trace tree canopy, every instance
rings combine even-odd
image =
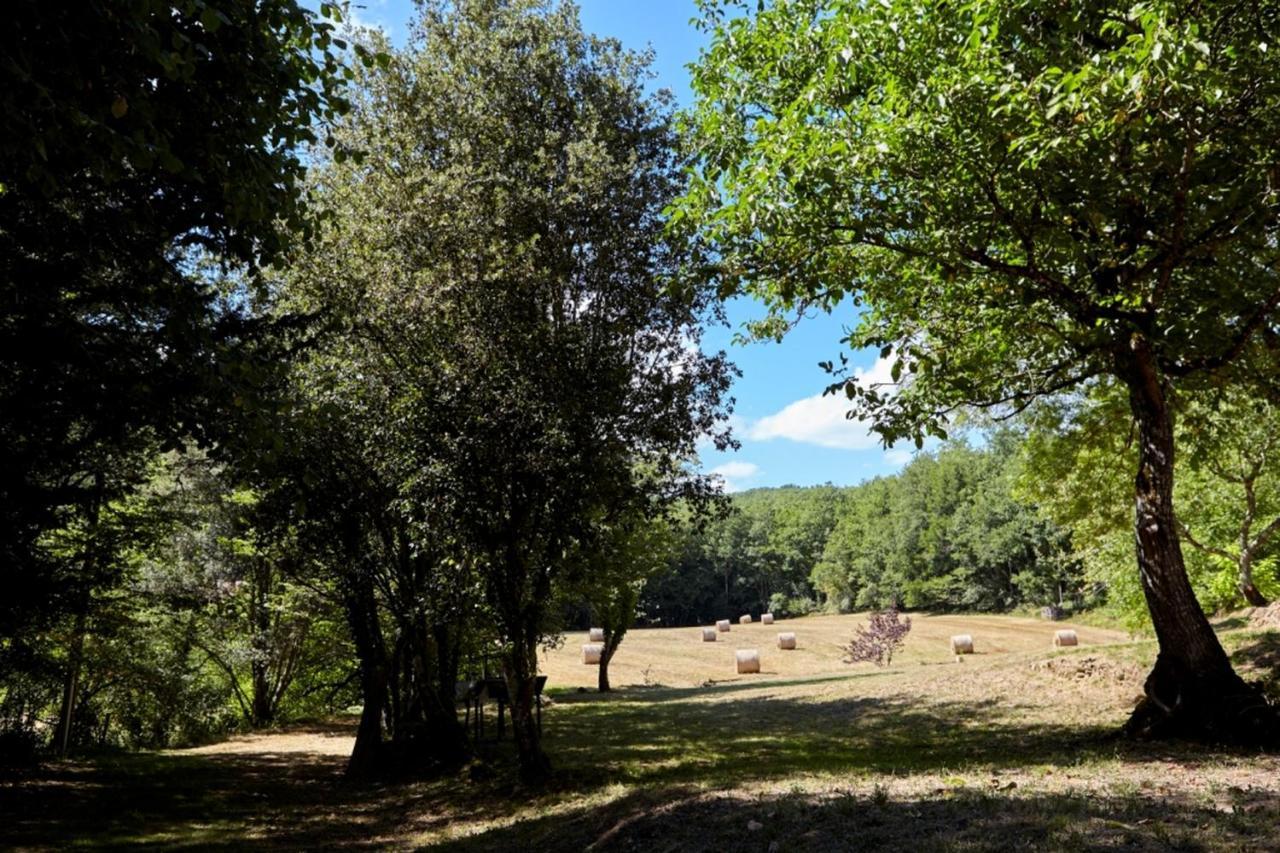
[[[1197,380],[1237,381],[1267,363],[1279,290],[1276,170],[1280,155],[1280,88],[1266,42],[1280,12],[1274,4],[1150,2],[1120,9],[1102,3],[1076,7],[1035,0],[931,5],[821,1],[746,3],[706,0],[701,21],[712,41],[693,70],[696,104],[688,123],[699,165],[697,179],[674,216],[714,247],[704,273],[726,294],[744,291],[762,297],[773,313],[758,331],[778,334],[790,313],[808,306],[831,310],[847,297],[859,311],[850,345],[878,347],[893,363],[891,387],[864,387],[832,366],[855,414],[868,417],[887,440],[944,434],[950,416],[976,406],[1006,413],[1104,376],[1122,383],[1139,430],[1135,520],[1140,576],[1163,652],[1131,728],[1221,738],[1274,738],[1280,730],[1264,702],[1235,676],[1191,592],[1173,515],[1173,394]],[[1231,722],[1241,707],[1255,716],[1248,735]]]

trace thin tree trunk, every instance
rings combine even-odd
[[[1245,550],[1241,555],[1238,565],[1238,588],[1244,598],[1249,605],[1256,607],[1265,607],[1269,605],[1269,600],[1259,591],[1252,578],[1252,552]]]
[[[70,645],[67,670],[65,674],[58,726],[55,736],[56,752],[61,757],[68,755],[76,700],[82,662],[86,619],[87,601],[77,609]]]
[[[1132,413],[1139,426],[1139,462],[1135,485],[1135,522],[1137,555],[1142,586],[1159,644],[1157,661],[1145,684],[1146,697],[1134,712],[1125,729],[1132,735],[1146,737],[1188,737],[1202,740],[1254,743],[1277,740],[1277,718],[1258,689],[1245,684],[1235,672],[1194,594],[1184,564],[1173,510],[1175,445],[1167,385],[1144,342],[1136,341],[1125,376],[1129,388]]]
[[[611,632],[606,633],[606,641],[602,650],[598,672],[598,692],[611,692],[608,667],[613,655],[614,647],[611,642],[612,636]]]
[[[266,726],[273,722],[275,709],[272,701],[269,675],[271,650],[270,645],[270,610],[268,606],[268,598],[270,590],[270,570],[259,556],[254,563],[249,616],[253,657],[251,661],[252,702],[250,724],[254,729]]]
[[[606,625],[605,629],[605,640],[603,645],[598,676],[598,692],[610,692],[611,689],[608,670],[609,665],[621,642],[624,632],[615,628],[611,628]]]

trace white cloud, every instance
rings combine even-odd
[[[914,455],[914,451],[904,448],[892,448],[884,452],[884,458],[887,463],[894,466],[901,466],[911,461]]]
[[[361,30],[380,30],[385,37],[390,40],[393,36],[396,27],[384,18],[382,12],[386,7],[386,2],[377,2],[371,5],[353,6],[347,8],[343,22],[348,35],[354,35]],[[374,12],[372,6],[378,6],[380,11]]]
[[[759,466],[754,463],[739,461],[729,461],[713,468],[707,473],[721,478],[724,482],[725,490],[729,492],[739,491],[744,487],[743,480],[748,480],[756,476],[760,471]]]
[[[763,441],[779,438],[831,448],[855,450],[871,449],[880,445],[880,437],[871,431],[866,421],[845,417],[851,404],[842,394],[826,395],[819,394],[790,403],[782,409],[751,424],[745,432],[749,438]],[[863,386],[878,386],[881,391],[893,386],[890,373],[892,362],[880,357],[870,368],[857,370],[855,375]]]

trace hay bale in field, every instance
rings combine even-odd
[[[715,642],[717,638],[717,632],[715,628],[702,628],[702,638],[703,642]]]
[[[599,665],[601,662],[603,645],[590,643],[582,645],[582,656],[584,665]]]
[[[957,655],[968,654],[972,654],[974,650],[972,635],[952,635],[950,642],[952,653]]]
[[[716,621],[716,627],[719,632],[729,632],[731,629],[731,625],[730,620],[726,619]]]
[[[760,658],[759,651],[755,649],[740,649],[736,651],[736,670],[738,674],[760,673]]]
[[[595,627],[589,629],[589,640],[593,643],[601,643],[605,641],[604,628],[593,628]]]
[[[1078,637],[1075,631],[1068,629],[1063,629],[1055,632],[1053,640],[1054,647],[1073,647],[1078,645]]]
[[[739,617],[739,624],[752,624],[752,618],[749,614],[745,614]]]
[[[796,634],[793,632],[782,632],[777,635],[777,644],[779,649],[786,650],[792,650],[796,649]]]
[[[772,613],[764,613],[761,617],[762,624],[766,625],[770,625],[774,623],[774,618]]]

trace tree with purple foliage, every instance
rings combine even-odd
[[[900,620],[897,609],[893,607],[885,610],[871,613],[868,626],[857,628],[853,640],[845,648],[845,663],[852,663],[870,661],[881,667],[889,665],[894,653],[904,641],[911,628],[911,620],[909,616]]]

